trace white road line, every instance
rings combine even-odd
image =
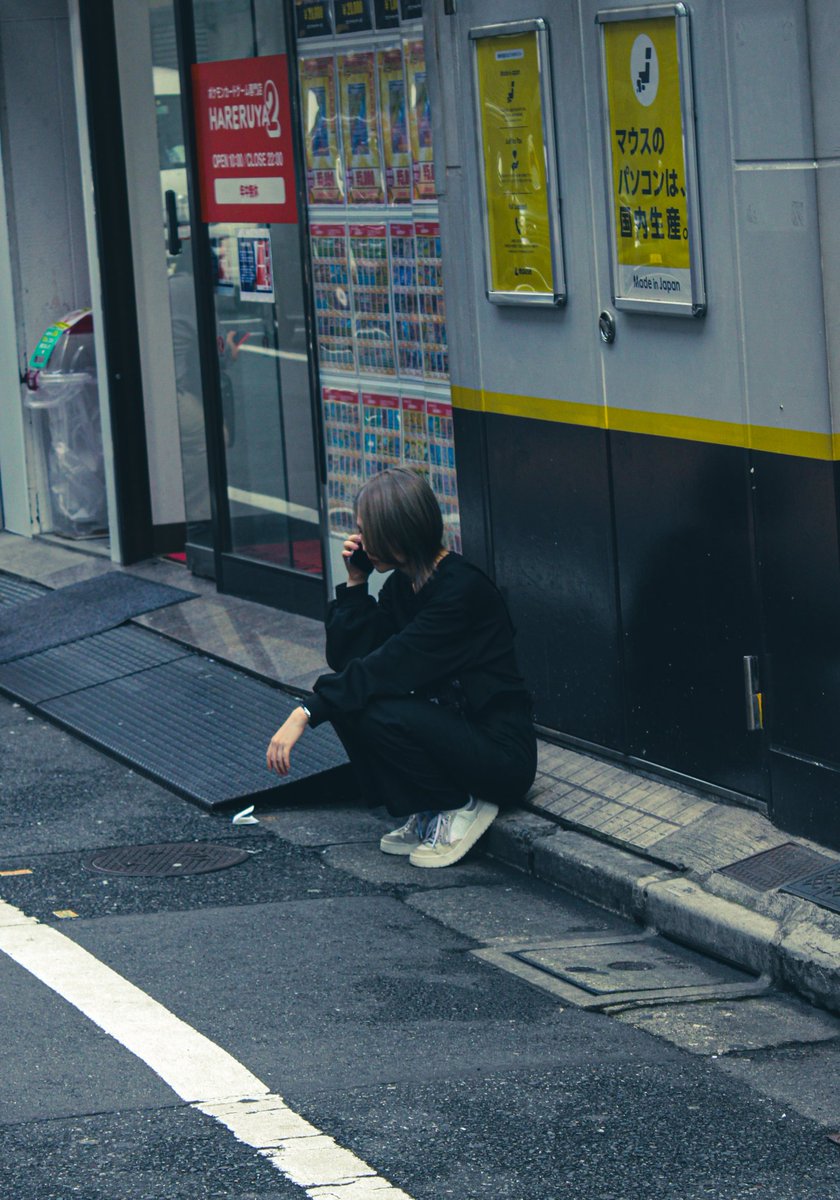
[[[237,1060],[63,934],[0,899],[0,950],[72,1005],[154,1071],[183,1100],[228,1128],[238,1140],[254,1148],[287,1178],[304,1189],[313,1200],[412,1200],[408,1195],[374,1172],[373,1168],[299,1116]]]

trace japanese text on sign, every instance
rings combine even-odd
[[[287,61],[285,54],[249,59],[194,64],[192,70],[202,217],[206,221],[251,221],[295,223],[297,219]]]
[[[485,36],[480,29],[472,32],[476,47],[475,70],[484,197],[489,299],[507,303],[530,301],[554,304],[562,292],[558,276],[559,254],[555,248],[556,195],[549,169],[549,155],[553,155],[553,146],[546,145],[542,68],[537,29]]]
[[[603,25],[604,63],[611,172],[609,188],[616,253],[616,298],[692,303],[692,256],[694,231],[690,229],[689,183],[685,152],[685,133],[676,17],[617,20]]]

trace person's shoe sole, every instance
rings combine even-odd
[[[472,848],[493,822],[498,814],[498,806],[482,801],[482,807],[464,836],[456,843],[447,847],[426,847],[422,842],[416,849],[411,851],[409,858],[411,865],[422,868],[437,868],[449,866],[457,862]]]
[[[386,854],[401,856],[408,856],[417,848],[422,844],[419,840],[412,844],[404,842],[399,843],[387,841],[387,835],[383,835],[379,845],[381,851]]]

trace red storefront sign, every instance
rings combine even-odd
[[[202,220],[209,222],[296,223],[297,213],[287,55],[277,55],[254,58],[194,64],[192,70]]]

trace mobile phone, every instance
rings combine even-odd
[[[374,565],[361,546],[357,547],[348,559],[348,565],[352,565],[356,569],[368,574],[374,571]]]

